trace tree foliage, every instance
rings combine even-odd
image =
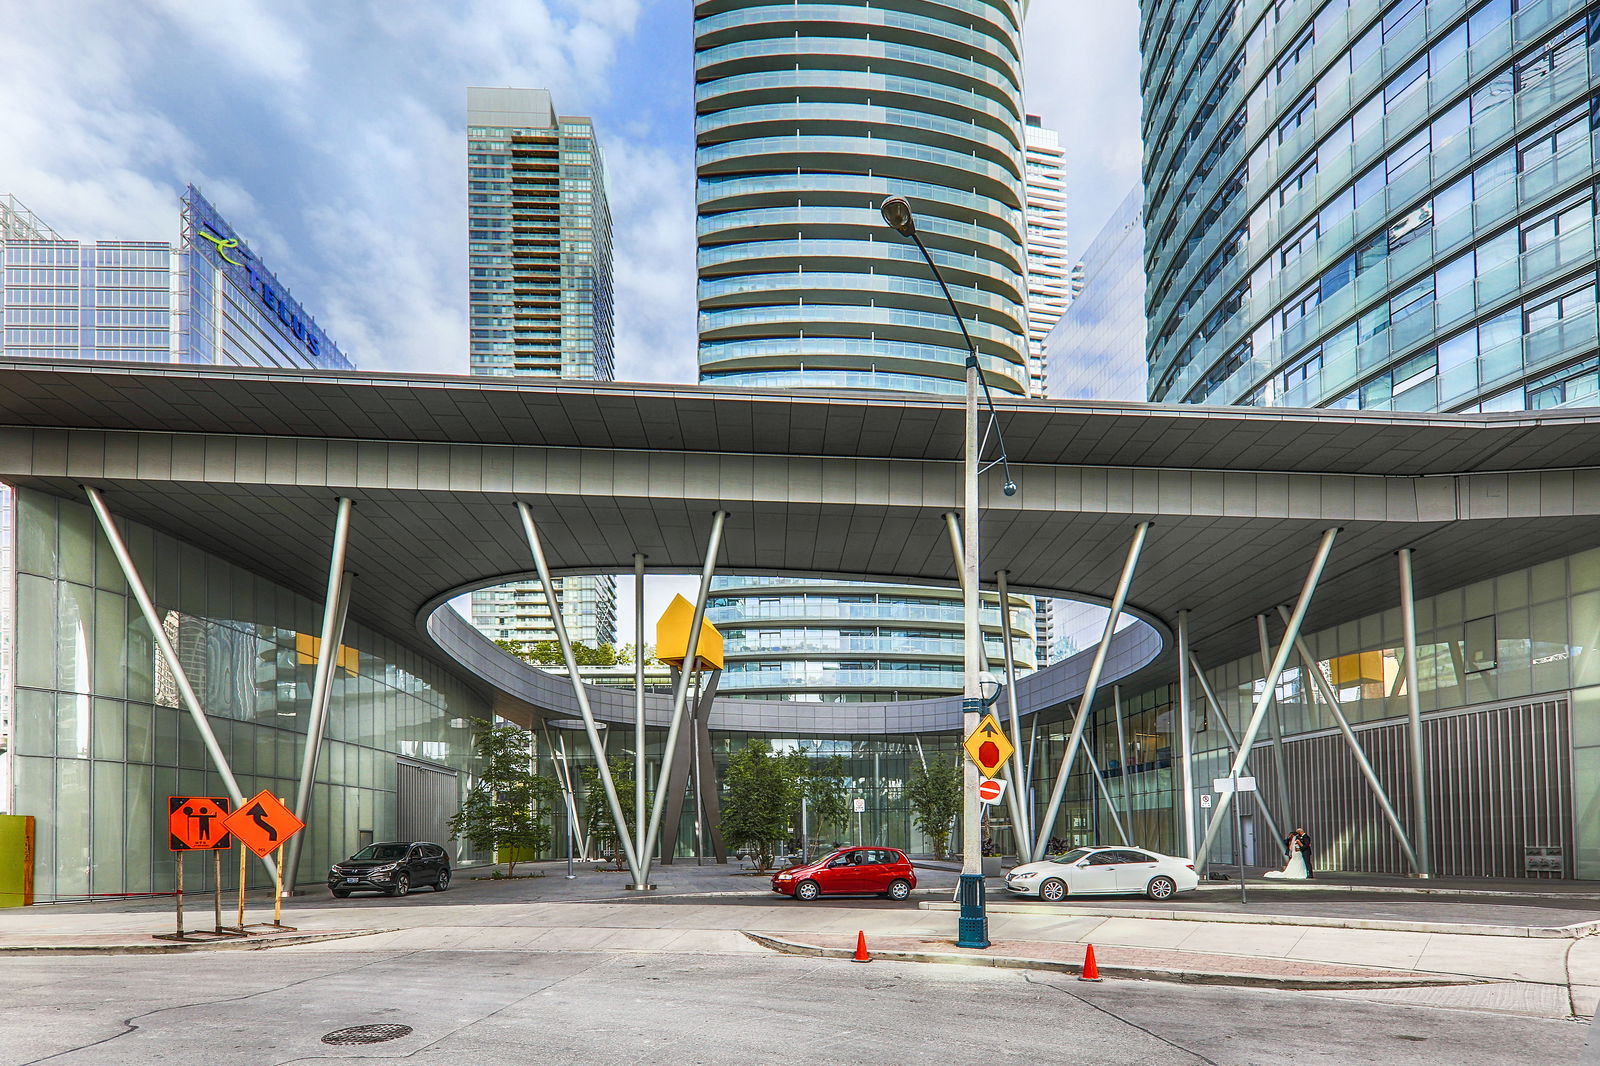
[[[572,647],[575,661],[580,666],[625,666],[633,664],[637,649],[634,644],[614,645],[607,642],[594,647],[579,641],[572,641]],[[547,666],[564,666],[565,662],[558,640],[529,641],[495,640],[496,644],[504,651],[534,665]],[[653,648],[646,646],[643,650],[647,664],[655,662]]]
[[[755,859],[758,870],[765,871],[771,867],[778,845],[789,838],[796,821],[803,780],[804,756],[800,754],[776,755],[766,740],[750,740],[745,747],[730,754],[725,777],[726,790],[722,815],[722,831],[727,842],[735,848],[749,849]]]
[[[549,818],[559,800],[560,790],[555,781],[537,774],[532,751],[532,734],[513,725],[496,725],[478,719],[473,743],[483,766],[461,807],[448,823],[453,837],[466,840],[474,847],[503,855],[513,875],[516,863],[547,849],[553,836]]]
[[[601,851],[609,852],[615,865],[620,869],[625,863],[621,835],[614,819],[598,767],[589,766],[582,768],[583,799],[587,820],[587,832]],[[608,763],[615,788],[626,818],[634,802],[635,779],[632,770],[632,761],[609,756]],[[650,798],[647,794],[645,807],[649,810]]]
[[[928,760],[926,766],[914,766],[906,784],[905,795],[919,827],[929,838],[936,856],[943,857],[948,851],[952,821],[962,812],[962,770],[955,760],[936,757]]]
[[[846,780],[846,764],[843,755],[834,755],[826,759],[805,759],[802,787],[808,806],[811,831],[818,837],[826,836],[825,829],[831,827],[837,837],[847,833],[851,811]]]

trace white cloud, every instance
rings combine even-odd
[[[64,235],[86,239],[174,239],[178,229],[177,197],[190,181],[201,187],[344,350],[366,368],[466,372],[465,87],[478,84],[548,87],[564,113],[597,113],[610,105],[617,51],[640,14],[639,0],[482,0],[452,5],[241,0],[221,5],[168,0],[146,5],[60,0],[48,5],[12,5],[0,44],[0,134],[0,184]],[[659,231],[681,225],[683,206],[641,195],[628,205],[629,231],[618,234],[619,255],[627,252],[636,225],[648,258],[664,262]],[[645,322],[667,321],[654,272],[629,269],[646,290],[640,304]]]
[[[1101,4],[1082,0],[1049,0],[1032,4],[1025,30],[1026,93],[1029,110],[1061,133],[1067,166],[1070,253],[1076,258],[1095,237],[1127,193],[1139,181],[1142,155],[1138,41],[1139,15],[1137,0],[1107,0]]]

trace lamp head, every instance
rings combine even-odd
[[[992,705],[998,698],[1003,687],[1003,681],[993,673],[985,671],[978,675],[978,686],[980,695],[985,706]]]
[[[880,211],[886,223],[901,235],[908,237],[915,235],[915,223],[910,203],[906,198],[899,196],[891,196],[883,201],[880,206]]]
[[[1008,497],[1015,496],[1018,491],[1018,487],[1014,481],[1008,478],[1003,485],[1003,494]]]

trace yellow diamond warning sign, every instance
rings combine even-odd
[[[966,738],[963,745],[968,755],[986,777],[993,778],[1015,751],[1014,745],[1001,727],[993,712],[985,715],[973,732]]]

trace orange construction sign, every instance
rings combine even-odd
[[[231,847],[232,841],[224,825],[229,809],[229,799],[222,797],[169,796],[169,851],[202,850],[225,850]]]
[[[305,823],[287,808],[285,804],[268,791],[264,790],[244,802],[238,811],[229,816],[224,824],[246,847],[263,857],[272,853],[290,838],[305,828]]]

